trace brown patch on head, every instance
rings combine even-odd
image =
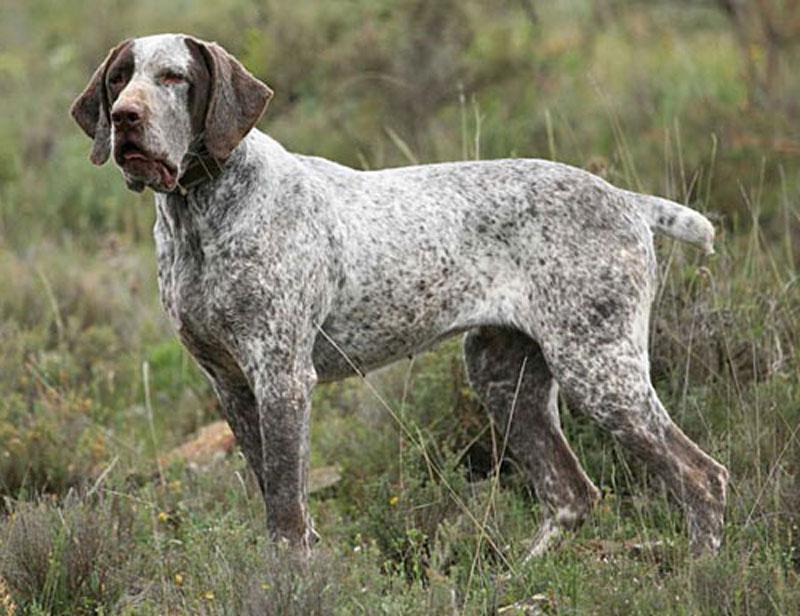
[[[130,58],[131,66],[134,58],[130,52],[131,40],[125,40],[110,51],[106,58],[95,71],[85,89],[75,100],[70,109],[71,115],[88,136],[94,140],[93,147],[89,158],[95,165],[102,165],[109,158],[111,148],[110,133],[111,127],[109,94],[106,90],[106,78],[109,73],[108,69],[124,51]]]
[[[189,98],[189,110],[193,135],[198,135],[204,131],[205,123],[209,100],[209,95],[211,87],[211,74],[199,42],[188,37],[185,41],[193,60],[188,66],[190,87]]]
[[[122,91],[126,87],[133,75],[135,67],[135,61],[133,51],[133,45],[130,44],[123,47],[110,63],[107,69],[105,78],[106,96],[107,94],[110,109]]]
[[[211,155],[220,160],[226,159],[259,120],[273,94],[271,89],[248,72],[241,63],[215,43],[206,43],[187,37],[187,44],[192,52],[193,58],[197,52],[203,57],[210,79],[204,125],[205,145]]]

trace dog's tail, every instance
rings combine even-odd
[[[653,231],[664,234],[676,239],[690,243],[704,250],[705,254],[709,255],[714,253],[714,229],[710,221],[697,211],[663,198],[625,191],[644,216]]]

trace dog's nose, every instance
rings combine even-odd
[[[134,101],[129,101],[117,106],[115,106],[111,114],[111,120],[116,128],[134,128],[140,125],[144,118],[144,109],[142,105]]]

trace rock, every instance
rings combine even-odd
[[[160,459],[161,464],[165,466],[181,460],[191,467],[204,467],[231,454],[235,446],[235,438],[228,424],[221,420],[202,427],[193,439],[172,450]]]
[[[341,479],[340,469],[334,465],[316,468],[312,468],[309,473],[309,493],[313,494],[324,490],[337,484]]]
[[[226,457],[234,451],[236,443],[235,438],[227,422],[219,420],[201,428],[195,437],[172,450],[160,459],[161,466],[166,466],[178,462],[182,462],[195,469],[202,469],[217,461]],[[324,490],[338,483],[341,479],[340,469],[336,466],[326,466],[311,469],[309,473],[309,492],[313,494]]]
[[[540,593],[506,606],[500,607],[497,613],[504,616],[532,616],[546,613],[545,608],[550,605],[550,600],[547,595]]]

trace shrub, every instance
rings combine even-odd
[[[104,496],[81,498],[73,492],[60,504],[49,500],[17,504],[0,530],[0,577],[4,578],[14,600],[24,609],[39,609],[51,614],[91,614],[112,608],[126,588],[134,537],[134,516],[123,500]]]

